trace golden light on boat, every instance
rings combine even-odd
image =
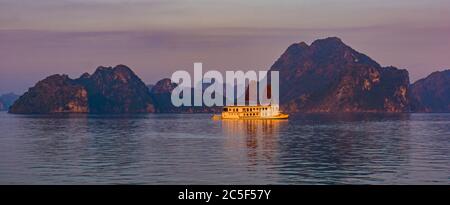
[[[289,115],[281,112],[278,105],[258,105],[254,106],[225,106],[222,111],[221,115],[214,115],[213,118],[214,120],[227,119],[235,119],[266,120],[288,119]]]

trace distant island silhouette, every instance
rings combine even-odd
[[[450,112],[450,70],[435,72],[411,85],[409,81],[409,75],[407,70],[393,67],[383,67],[366,55],[358,52],[345,44],[337,36],[324,39],[316,40],[310,45],[303,42],[292,44],[269,69],[280,72],[280,99],[282,111],[290,113],[330,112],[334,113],[349,112],[387,112],[391,113],[412,112]],[[170,93],[177,85],[168,79],[162,79],[154,85],[147,87],[137,75],[128,67],[124,65],[118,65],[114,67],[98,67],[92,75],[86,73],[75,79],[71,79],[66,75],[52,75],[40,81],[13,103],[10,107],[0,99],[0,109],[10,108],[8,112],[18,114],[67,113],[181,113],[214,112],[220,110],[220,107],[176,107],[171,104]]]

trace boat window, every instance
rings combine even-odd
[[[227,108],[223,108],[223,111],[226,112],[229,110]]]

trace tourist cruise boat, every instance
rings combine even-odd
[[[222,111],[221,115],[214,115],[213,118],[217,120],[222,119],[286,119],[288,118],[288,114],[281,113],[278,105],[266,105],[268,106],[260,105],[257,105],[253,106],[225,106]]]

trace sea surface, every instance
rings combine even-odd
[[[213,121],[209,114],[167,114],[111,115],[66,114],[60,115],[14,115],[0,112],[0,184],[450,184],[450,114],[312,114],[291,116],[290,120],[272,121],[257,120],[249,121],[237,121],[233,120]]]

